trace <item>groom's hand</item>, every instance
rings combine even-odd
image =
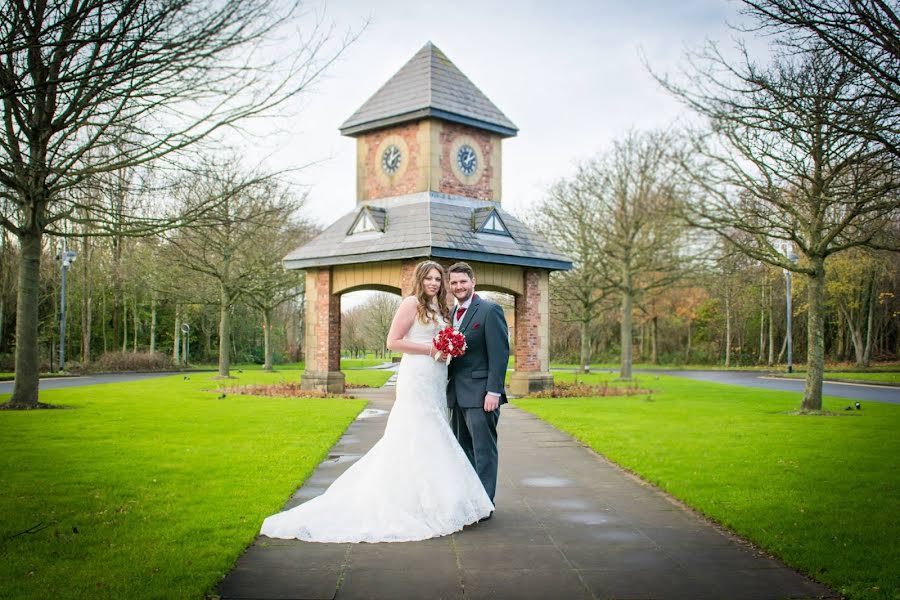
[[[499,406],[500,397],[496,395],[490,393],[486,393],[484,400],[484,410],[487,412],[492,412],[498,408]]]

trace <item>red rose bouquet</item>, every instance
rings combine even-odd
[[[465,336],[459,331],[452,326],[448,325],[437,333],[433,339],[433,347],[441,354],[433,356],[437,361],[440,356],[444,356],[448,365],[453,357],[461,356],[467,348]]]

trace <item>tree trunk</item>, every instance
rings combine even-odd
[[[770,290],[768,301],[768,351],[767,366],[771,367],[775,365],[774,348],[774,341],[775,337],[774,330],[774,318],[773,295]]]
[[[730,291],[726,289],[725,296],[725,315],[726,319],[725,362],[725,367],[729,368],[731,364],[731,354],[732,338],[731,317]]]
[[[218,377],[230,377],[230,357],[231,337],[230,306],[231,302],[230,297],[225,287],[221,285],[220,292],[220,306],[219,339]]]
[[[18,236],[20,254],[18,280],[16,316],[16,335],[15,376],[12,395],[5,406],[15,409],[33,409],[39,407],[38,396],[39,382],[38,335],[38,308],[40,285],[40,268],[42,245],[42,232],[37,226],[24,231]]]
[[[691,356],[691,349],[692,333],[691,329],[692,321],[690,317],[688,317],[687,322],[687,335],[685,355],[685,364],[690,364]]]
[[[764,269],[764,281],[761,287],[760,303],[760,318],[759,341],[759,350],[757,362],[758,364],[762,364],[765,358],[765,341],[766,343],[765,332],[766,306],[766,272]]]
[[[836,315],[837,325],[836,343],[837,343],[835,350],[835,358],[839,361],[844,359],[846,353],[845,350],[845,333],[844,328],[846,319],[844,318],[843,311],[839,309]]]
[[[176,366],[180,366],[181,362],[180,350],[181,344],[181,306],[176,303],[175,308],[174,330],[173,335],[173,361]]]
[[[633,360],[632,351],[633,344],[632,335],[632,305],[633,301],[631,288],[629,282],[623,287],[622,296],[622,308],[620,336],[621,352],[620,379],[626,380],[630,380],[632,376],[632,364]]]
[[[270,309],[263,310],[264,330],[264,364],[263,369],[269,371],[273,370],[272,360],[271,339],[271,335],[270,331],[272,323],[272,310]]]
[[[651,340],[651,360],[652,364],[657,365],[659,364],[658,349],[658,317],[654,316],[652,319]]]
[[[824,333],[825,299],[825,278],[824,257],[809,257],[814,273],[808,277],[808,310],[807,373],[801,410],[810,411],[819,411],[822,407],[822,385],[824,374]]]
[[[590,372],[591,347],[590,330],[590,322],[582,320],[580,324],[580,363],[581,371],[585,373]]]
[[[7,237],[7,233],[5,229],[0,229],[0,353],[4,352],[5,328],[5,314],[7,286],[9,264],[6,260]]]
[[[867,315],[866,340],[864,353],[862,367],[868,367],[871,359],[871,354],[873,343],[873,333],[874,307],[876,300],[876,277],[873,275],[870,283]]]
[[[137,301],[137,295],[133,296],[132,312],[134,329],[133,334],[133,352],[137,354],[138,348],[139,320]]]
[[[82,363],[85,367],[91,362],[91,338],[92,316],[92,285],[90,269],[91,256],[90,239],[86,236],[82,238],[82,278],[83,278],[81,342],[82,348]]]
[[[105,290],[101,296],[101,317],[100,321],[101,325],[101,333],[103,344],[103,353],[105,354],[108,350],[108,336],[107,327],[108,323],[107,310],[107,296]]]
[[[864,357],[864,345],[861,328],[853,321],[848,309],[841,303],[839,306],[839,312],[843,317],[843,322],[847,323],[855,356],[855,365],[858,367],[863,367]]]
[[[122,342],[122,353],[127,352],[128,342],[128,322],[127,318],[128,314],[128,305],[127,300],[123,293],[121,302],[122,310],[122,331],[123,335]]]
[[[156,332],[157,320],[156,297],[156,293],[155,291],[151,293],[151,313],[150,332],[149,351],[152,355],[156,350]]]

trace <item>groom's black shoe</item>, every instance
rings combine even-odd
[[[491,511],[488,516],[482,518],[477,521],[479,523],[487,521],[491,519],[493,515],[493,511]]]

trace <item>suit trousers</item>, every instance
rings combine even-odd
[[[500,412],[499,408],[491,412],[487,412],[481,407],[464,407],[454,404],[450,410],[450,418],[452,430],[481,481],[489,498],[494,501],[498,468],[497,427]]]

